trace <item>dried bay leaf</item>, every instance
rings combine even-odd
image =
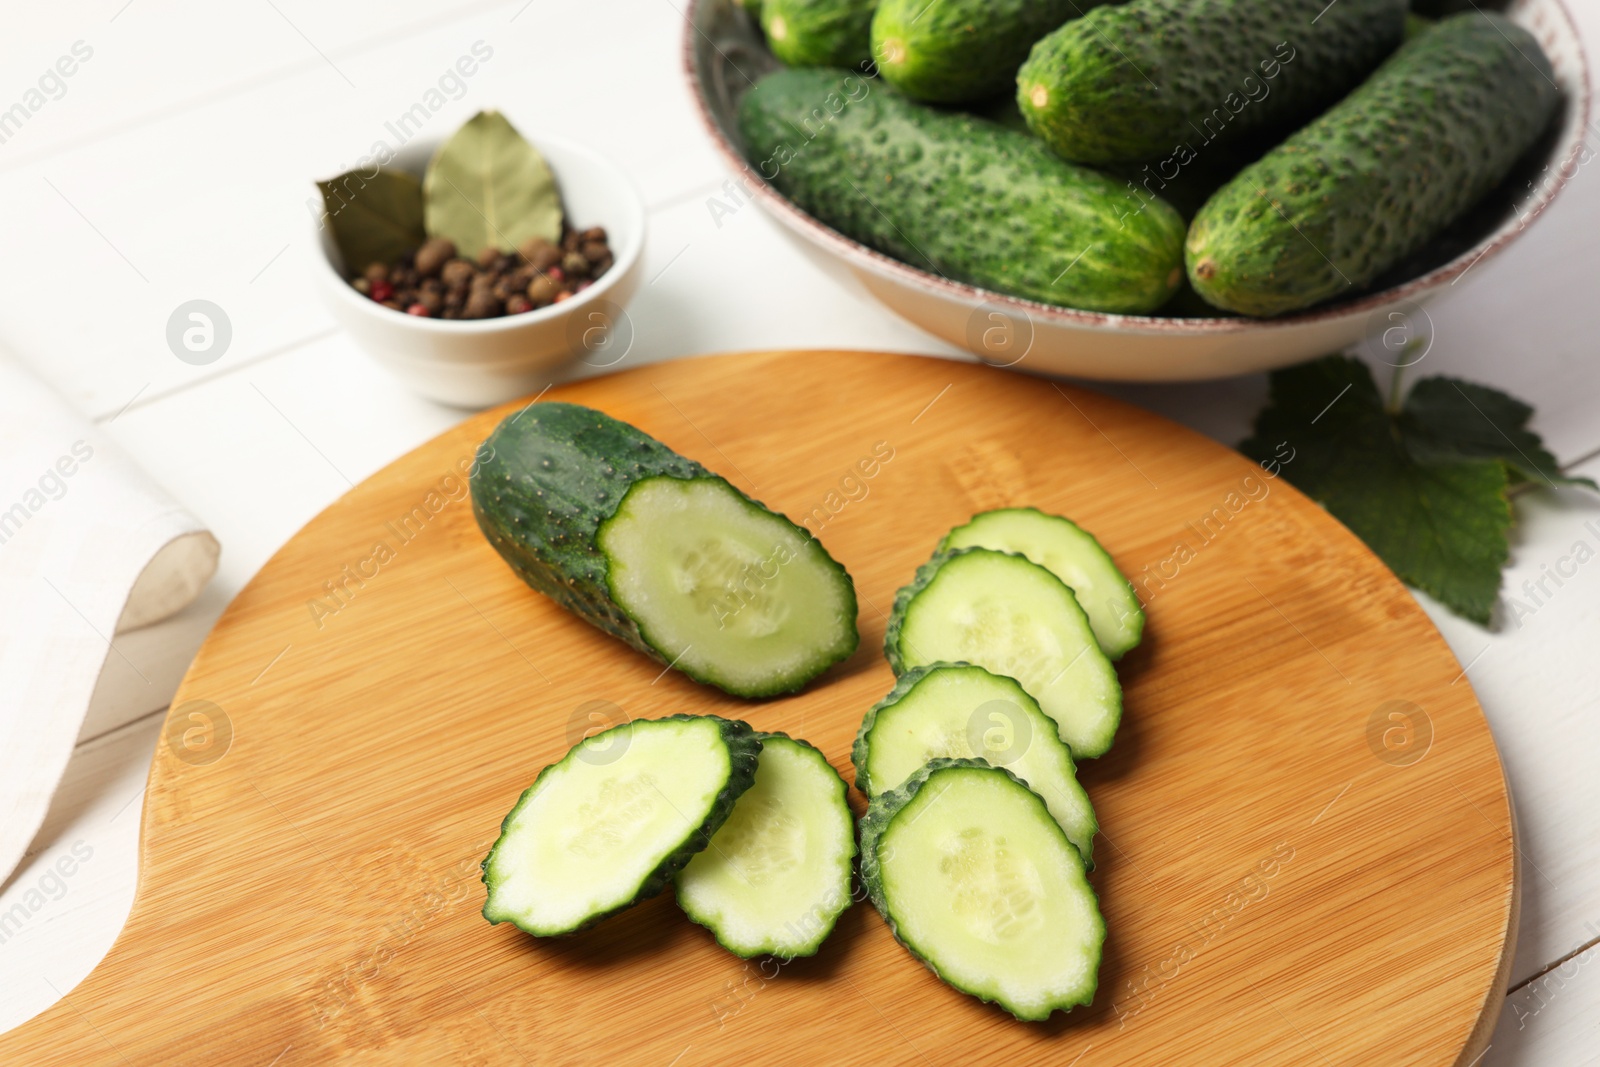
[[[415,251],[425,240],[422,184],[412,174],[379,169],[370,174],[354,170],[317,184],[322,193],[326,213],[324,221],[331,228],[348,276],[358,275],[371,263],[393,264],[401,255]]]
[[[562,232],[562,206],[552,173],[536,149],[497,111],[479,112],[440,147],[429,164],[423,183],[425,229],[429,236],[450,238],[464,256],[473,256],[489,245],[508,253],[532,236],[558,243]]]

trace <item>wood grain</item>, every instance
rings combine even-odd
[[[130,920],[106,960],[57,1006],[0,1040],[0,1063],[296,1064],[344,1058],[360,1063],[786,1062],[1154,1064],[1469,1064],[1486,1038],[1479,1019],[1501,1002],[1516,900],[1514,826],[1498,756],[1467,679],[1414,600],[1358,541],[1287,485],[1197,434],[1098,395],[970,365],[860,353],[795,352],[689,360],[562,387],[549,395],[602,407],[724,473],[751,494],[810,524],[853,574],[861,597],[862,651],[803,694],[745,704],[689,682],[578,623],[516,581],[478,534],[456,473],[504,410],[474,417],[356,487],[283,547],[232,603],[186,676],[157,751],[144,808],[140,884]],[[481,921],[476,865],[517,793],[582,732],[597,700],[637,717],[716,711],[811,739],[844,771],[859,717],[893,682],[879,651],[889,601],[944,531],[980,506],[1031,503],[1083,521],[1149,594],[1147,642],[1121,663],[1128,711],[1115,749],[1082,772],[1104,828],[1094,880],[1111,933],[1094,1007],[1031,1026],[945,988],[895,944],[868,904],[850,908],[818,957],[777,966],[733,959],[662,896],[572,939],[546,943]],[[1432,740],[1381,742],[1395,701]],[[894,454],[867,480],[856,469],[883,442]]]

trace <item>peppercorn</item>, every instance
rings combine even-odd
[[[582,231],[565,228],[558,244],[536,237],[524,241],[514,253],[491,247],[482,249],[475,259],[460,256],[455,245],[446,238],[431,238],[415,251],[401,255],[391,264],[373,263],[351,281],[352,287],[384,306],[419,317],[435,317],[452,320],[479,319],[524,313],[567,300],[588,288],[615,264],[604,227],[591,227]]]
[[[417,252],[414,259],[414,265],[418,274],[423,277],[432,277],[438,274],[443,266],[457,255],[455,244],[447,238],[436,237],[428,240]]]
[[[554,302],[556,295],[561,289],[560,282],[548,274],[537,276],[526,288],[526,297],[534,308],[546,306]]]
[[[547,242],[541,241],[537,248],[533,249],[533,254],[526,256],[528,263],[537,271],[546,271],[560,262],[562,257],[561,249]]]
[[[445,285],[452,289],[463,289],[469,284],[476,273],[476,269],[472,263],[466,260],[457,258],[450,261],[443,266],[441,272],[441,279]]]
[[[479,319],[493,317],[501,313],[502,301],[494,294],[492,278],[481,274],[474,282],[461,316],[470,319]]]

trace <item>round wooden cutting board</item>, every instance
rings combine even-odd
[[[2,1063],[297,1066],[340,1058],[361,1064],[704,1064],[1439,1065],[1473,1062],[1503,997],[1517,902],[1512,812],[1496,749],[1467,679],[1413,598],[1357,539],[1277,476],[1182,427],[1095,394],[974,365],[871,353],[778,352],[672,362],[551,390],[635,424],[814,530],[854,577],[861,600],[859,653],[796,696],[748,704],[693,683],[577,621],[520,583],[478,533],[460,473],[507,408],[474,417],[360,484],[287,543],[233,602],[199,653],[174,702],[145,797],[140,880],[130,919],[107,959],[57,1006],[0,1039]],[[573,938],[546,942],[482,920],[477,865],[518,793],[586,731],[619,718],[714,712],[812,740],[850,780],[849,749],[863,712],[893,684],[880,647],[892,597],[947,529],[983,508],[1029,504],[1071,516],[1097,534],[1148,601],[1147,641],[1120,663],[1127,710],[1114,750],[1081,770],[1103,829],[1093,878],[1110,931],[1094,1006],[1031,1025],[945,987],[894,941],[870,904],[852,906],[814,959],[744,962],[723,951],[664,895]],[[1278,450],[1292,472],[1295,441]]]

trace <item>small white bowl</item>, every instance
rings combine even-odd
[[[451,405],[476,408],[504,402],[539,390],[553,379],[557,370],[581,358],[601,367],[617,362],[631,341],[632,328],[622,308],[636,290],[646,231],[646,214],[642,198],[624,172],[614,164],[586,148],[558,137],[530,137],[555,175],[569,224],[576,228],[605,227],[614,258],[613,266],[592,286],[564,301],[531,312],[481,320],[447,320],[412,316],[383,306],[351,288],[330,228],[317,222],[315,238],[322,253],[316,273],[326,302],[340,325],[377,361],[418,394]],[[388,166],[420,175],[442,139],[416,139],[402,148]],[[479,250],[462,248],[461,255],[474,256]]]
[[[1483,260],[1507,246],[1545,208],[1588,157],[1584,142],[1589,117],[1590,89],[1587,64],[1575,22],[1561,0],[1515,0],[1505,14],[1534,33],[1547,54],[1566,97],[1565,112],[1543,145],[1543,159],[1520,162],[1518,171],[1453,229],[1468,235],[1459,245],[1443,234],[1424,251],[1416,268],[1399,280],[1348,299],[1272,319],[1105,314],[1043,304],[948,280],[877,252],[823,224],[783,196],[745,161],[735,121],[743,93],[766,72],[778,67],[750,16],[733,0],[691,0],[683,42],[683,60],[690,91],[715,148],[765,209],[821,263],[843,268],[887,307],[925,331],[970,351],[992,365],[1033,372],[1112,381],[1172,381],[1217,378],[1280,367],[1365,342],[1378,358],[1399,357],[1409,341],[1432,342],[1424,302],[1465,278]]]

